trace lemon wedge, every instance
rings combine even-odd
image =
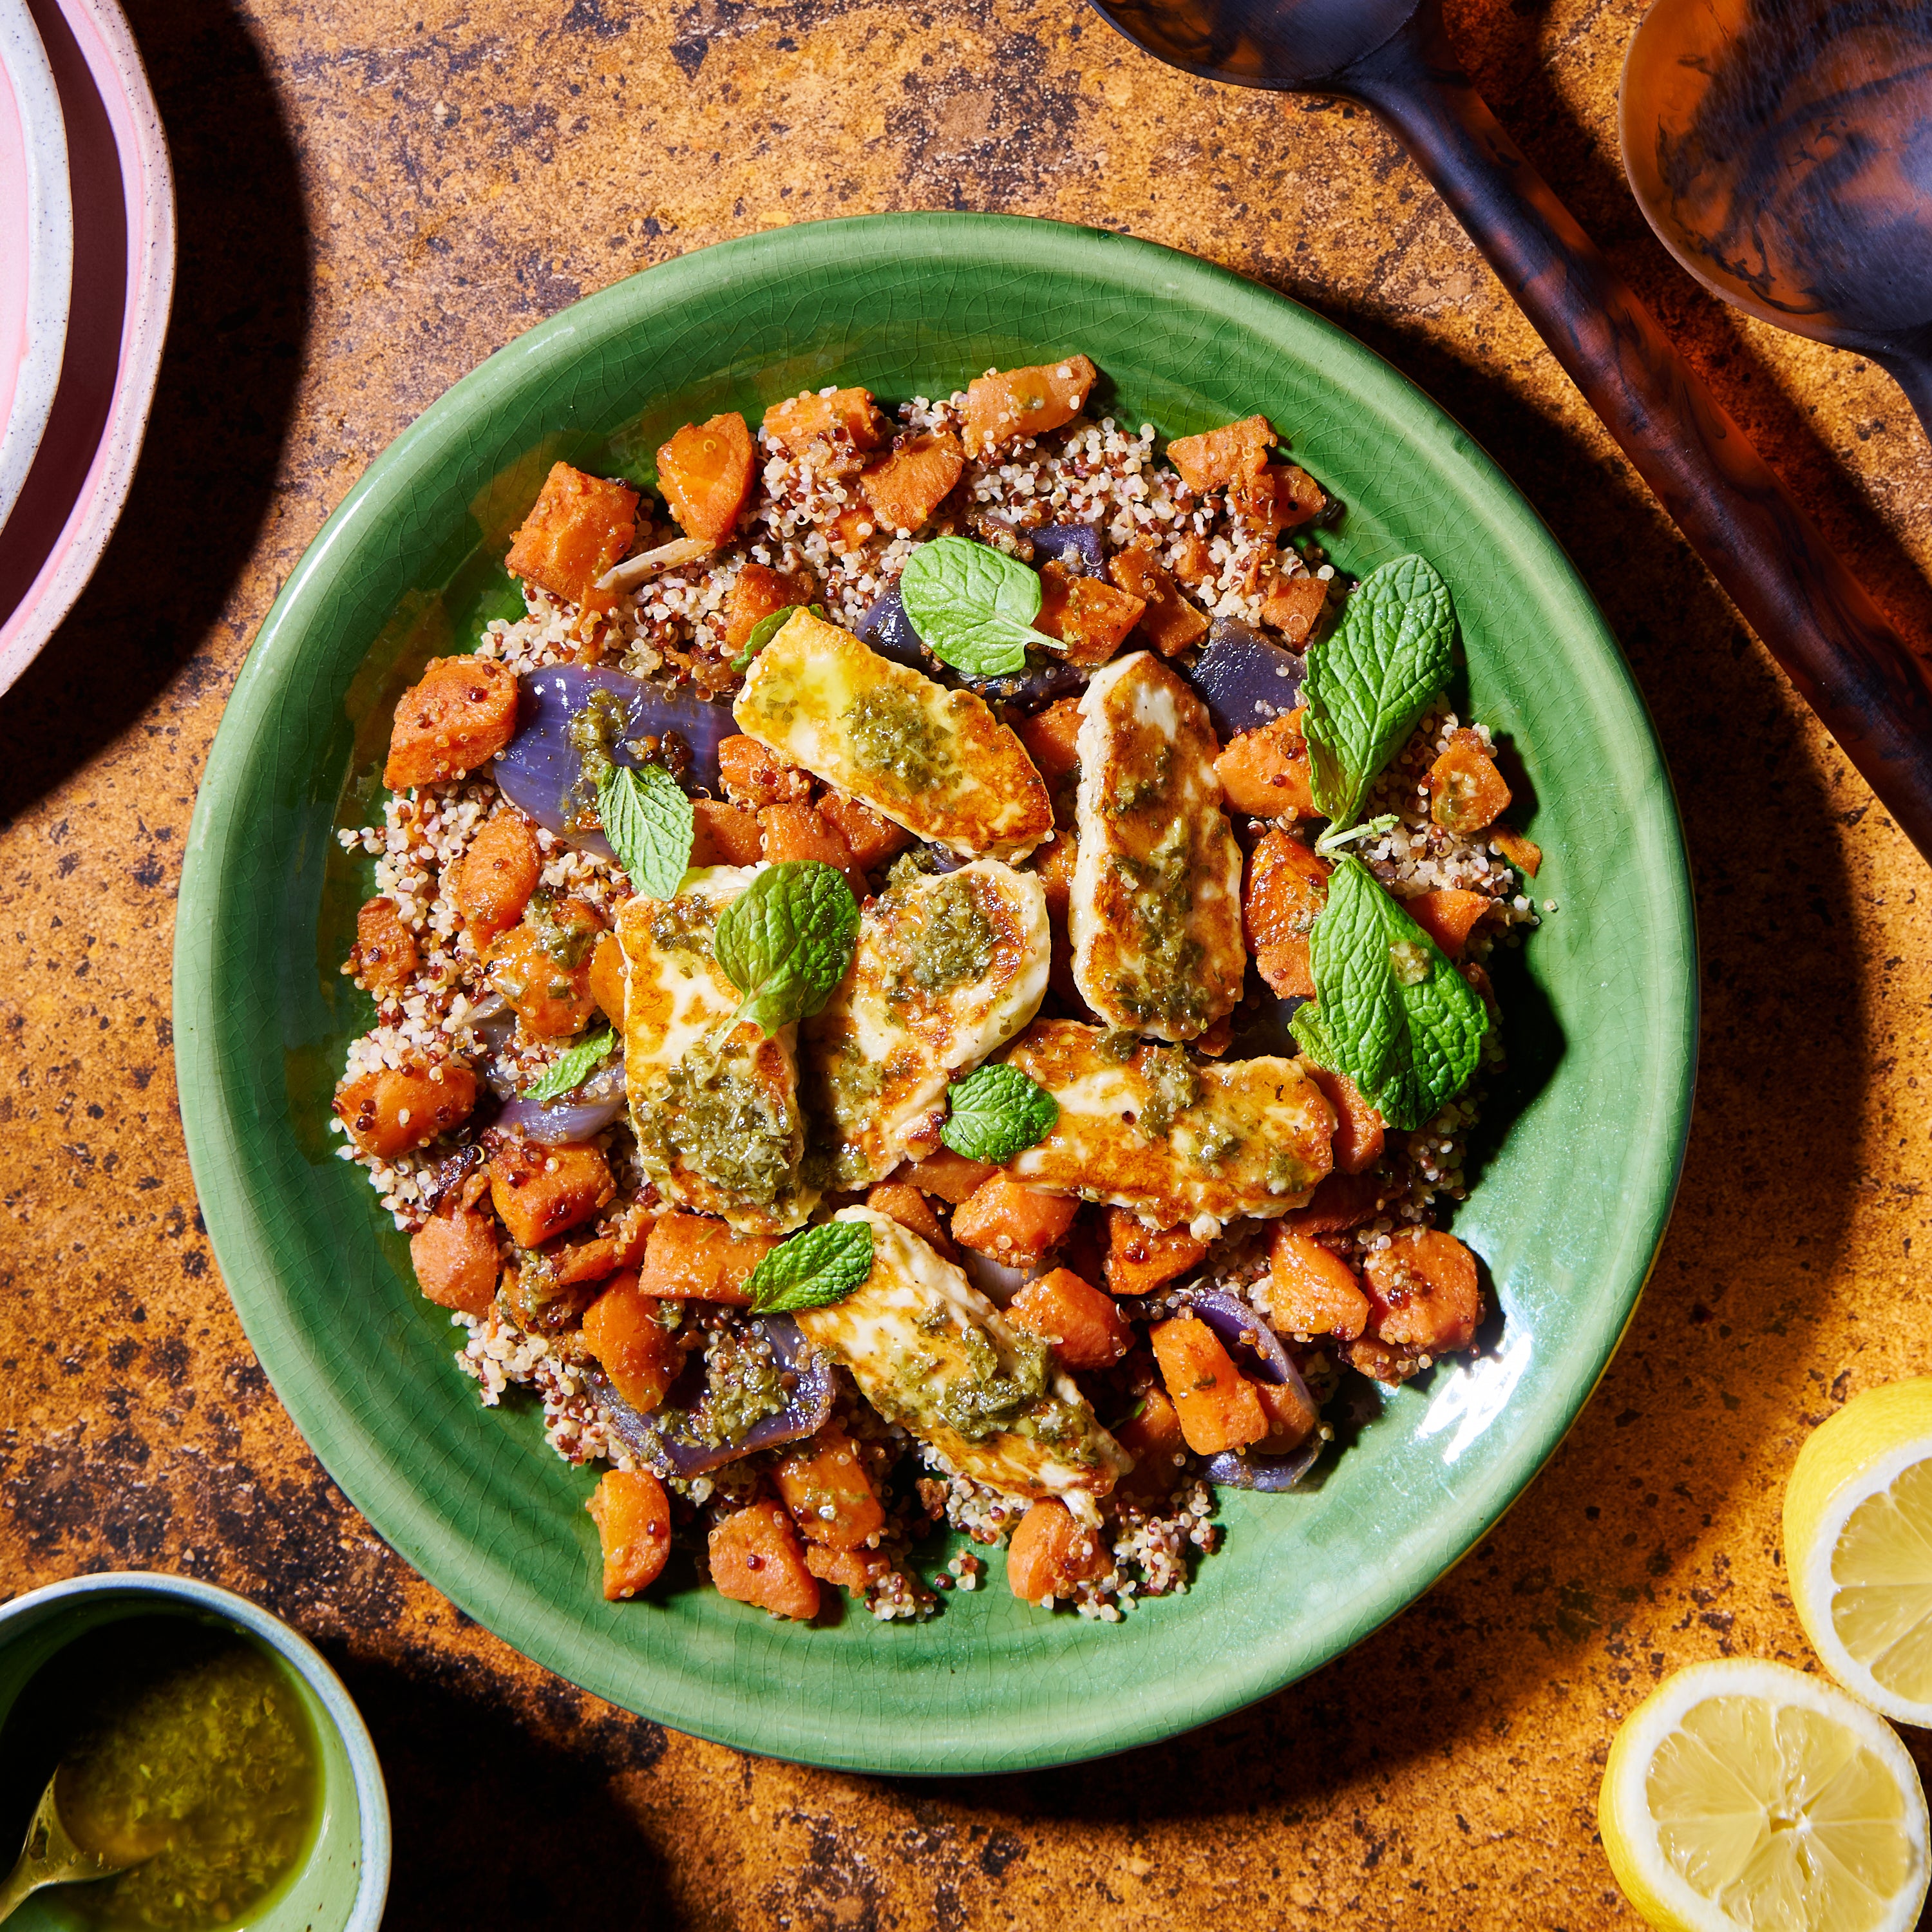
[[[1796,1609],[1826,1670],[1848,1688],[1892,1718],[1917,1726],[1932,1726],[1932,1377],[1883,1385],[1860,1394],[1817,1429],[1802,1448],[1785,1492],[1784,1521],[1786,1562]]]
[[[1915,1924],[1928,1886],[1928,1823],[1925,1800],[1914,1764],[1894,1732],[1871,1711],[1828,1683],[1778,1663],[1736,1658],[1693,1666],[1670,1676],[1623,1723],[1610,1752],[1598,1800],[1601,1840],[1619,1885],[1649,1925],[1681,1932],[1899,1932]]]

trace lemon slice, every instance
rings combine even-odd
[[[1884,1384],[1859,1394],[1815,1431],[1802,1450],[1786,1490],[1784,1515],[1786,1562],[1796,1607],[1808,1635],[1828,1672],[1848,1688],[1894,1718],[1918,1726],[1932,1726],[1932,1377]]]
[[[1601,1841],[1620,1886],[1648,1924],[1679,1932],[1883,1932],[1913,1927],[1928,1886],[1928,1814],[1916,1768],[1895,1733],[1870,1710],[1824,1681],[1778,1664],[1738,1658],[1690,1666],[1666,1679],[1622,1724],[1610,1752],[1598,1801]]]

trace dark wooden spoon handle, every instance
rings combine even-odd
[[[1388,119],[1697,553],[1917,848],[1932,860],[1932,674],[1895,631],[1623,281],[1515,146],[1456,64],[1435,0],[1426,0],[1396,38],[1338,77],[1336,86]]]

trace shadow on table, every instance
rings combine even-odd
[[[172,680],[190,704],[220,682],[216,653],[194,649],[220,620],[268,513],[295,400],[308,310],[309,250],[298,167],[272,83],[244,23],[224,0],[132,0],[129,10],[168,135],[176,179],[179,250],[171,324],[142,456],[121,520],[91,584],[61,628],[11,690],[0,697],[0,824],[15,817],[134,723]]]
[[[395,1855],[384,1924],[387,1932],[443,1932],[450,1927],[611,1926],[666,1932],[676,1924],[656,1852],[610,1788],[614,1775],[650,1768],[665,1749],[663,1732],[649,1721],[616,1717],[588,1736],[572,1721],[569,1749],[544,1741],[530,1723],[530,1712],[461,1658],[425,1650],[413,1653],[407,1670],[331,1648],[331,1660],[366,1718],[383,1767],[391,1808]],[[570,1701],[573,1721],[578,1717],[574,1694],[546,1678],[544,1684]]]

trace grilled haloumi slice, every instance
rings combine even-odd
[[[1098,1504],[1132,1460],[1099,1421],[1070,1377],[1051,1364],[1047,1344],[1009,1324],[994,1305],[926,1242],[890,1217],[860,1206],[841,1210],[836,1220],[868,1222],[873,1233],[872,1273],[855,1293],[835,1305],[798,1311],[794,1318],[810,1340],[846,1364],[872,1406],[932,1446],[950,1469],[1005,1495],[1035,1499],[1056,1496],[1089,1525],[1099,1523]]]
[[[968,857],[984,855],[1015,862],[1028,854],[1052,830],[1052,809],[1046,785],[1015,734],[998,722],[983,700],[879,656],[850,632],[799,609],[754,658],[733,710],[741,730],[915,834]]]
[[[1068,908],[1074,980],[1088,1006],[1112,1025],[1172,1040],[1193,1039],[1238,1004],[1246,970],[1240,915],[1242,855],[1221,808],[1222,791],[1214,763],[1219,748],[1204,703],[1179,676],[1152,654],[1138,651],[1107,665],[1091,680],[1081,699],[1076,817],[1078,852]]]
[[[759,868],[716,867],[696,872],[670,902],[635,896],[620,909],[616,928],[626,968],[624,1046],[626,1080],[640,1163],[662,1196],[748,1232],[784,1233],[803,1223],[819,1196],[798,1178],[806,1126],[798,1095],[795,1025],[766,1039],[752,1021],[728,1024],[742,997],[712,958],[712,935],[719,914],[747,887]]]
[[[977,1064],[1018,1033],[1037,1012],[1046,985],[1052,947],[1044,888],[1038,877],[986,859],[946,874],[923,876],[890,890],[864,908],[851,968],[826,1007],[803,1026],[804,1085],[814,1128],[836,1144],[834,1185],[860,1187],[937,1148],[948,1081]]]
[[[1300,1060],[1273,1057],[1238,1062],[1192,1064],[1178,1046],[1164,1047],[1070,1021],[1037,1021],[1012,1048],[1006,1060],[1052,1094],[1060,1108],[1058,1124],[1046,1138],[1007,1162],[1006,1172],[1034,1188],[1126,1207],[1161,1228],[1187,1223],[1201,1239],[1212,1239],[1222,1224],[1241,1217],[1271,1218],[1302,1206],[1331,1167],[1335,1113]]]

